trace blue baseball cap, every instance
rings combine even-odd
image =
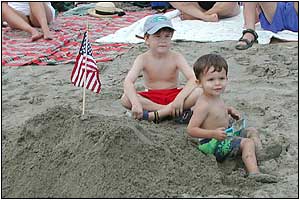
[[[144,25],[144,34],[148,33],[149,34],[151,35],[154,34],[162,28],[169,28],[175,31],[171,22],[168,18],[163,15],[159,14],[155,14],[147,18]]]

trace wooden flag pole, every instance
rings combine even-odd
[[[84,116],[85,110],[85,98],[86,94],[85,96],[86,87],[86,83],[87,67],[87,50],[88,52],[87,47],[88,44],[86,40],[85,45],[85,56],[86,54],[85,61],[85,66],[84,77],[84,81],[83,85],[84,83],[83,92],[83,103],[82,116]],[[87,40],[88,38],[88,20],[87,18],[86,32]]]

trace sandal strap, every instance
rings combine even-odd
[[[157,111],[154,111],[154,123],[157,124],[160,122],[159,116]]]
[[[247,30],[243,30],[242,34],[243,32],[243,36],[247,33],[249,33],[253,35],[254,37],[254,41],[256,41],[258,37],[258,35],[255,30],[251,29],[245,29]]]
[[[252,42],[247,39],[240,38],[239,41],[240,41],[244,42],[248,45]]]

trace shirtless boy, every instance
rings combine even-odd
[[[191,67],[188,64],[184,57],[180,53],[170,50],[171,45],[171,41],[174,31],[171,21],[164,16],[159,14],[148,17],[144,26],[144,39],[149,48],[149,50],[136,58],[132,67],[125,78],[124,85],[124,93],[121,99],[122,105],[126,108],[131,110],[133,118],[153,121],[157,123],[163,118],[169,116],[178,117],[183,115],[184,111],[190,108],[195,104],[196,100],[201,93],[200,88],[196,89],[196,79]],[[145,91],[136,92],[134,84],[141,72],[143,74]],[[182,88],[178,88],[179,80],[179,72],[183,73],[187,81],[186,85]]]
[[[254,178],[256,181],[269,182],[276,182],[276,178],[271,175],[260,173],[257,163],[256,154],[256,150],[262,149],[262,145],[255,128],[246,128],[240,132],[240,136],[227,137],[225,130],[229,125],[229,115],[236,120],[240,119],[240,114],[232,107],[227,107],[221,97],[222,92],[225,90],[228,80],[227,76],[228,68],[227,62],[221,56],[213,54],[208,54],[200,57],[194,64],[194,71],[197,80],[197,84],[203,89],[203,93],[199,98],[196,103],[193,114],[187,127],[187,131],[190,136],[201,139],[200,140],[199,150],[203,149],[203,145],[207,145],[207,151],[215,155],[218,162],[221,162],[229,158],[233,158],[241,154],[244,163],[250,178]],[[213,145],[214,140],[217,144],[219,145]],[[216,152],[221,152],[221,154],[216,154]]]

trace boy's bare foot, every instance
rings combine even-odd
[[[260,173],[250,173],[248,176],[249,179],[252,179],[256,181],[256,182],[267,183],[277,183],[278,181],[277,177],[273,175]]]

